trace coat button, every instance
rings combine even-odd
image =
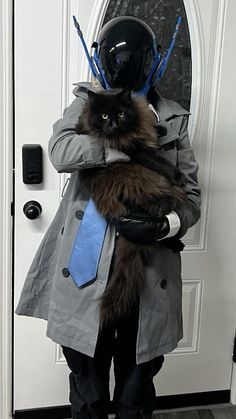
[[[62,271],[62,273],[64,277],[68,277],[70,274],[69,270],[67,268],[63,268]]]
[[[161,281],[160,286],[162,289],[165,289],[167,285],[167,280],[165,278]]]
[[[76,218],[80,220],[82,220],[84,213],[83,211],[79,210],[75,213]]]

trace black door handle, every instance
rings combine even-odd
[[[23,208],[23,211],[27,218],[31,219],[35,219],[40,216],[42,212],[42,208],[39,202],[35,201],[31,200],[33,201],[29,201],[26,203],[25,204]]]

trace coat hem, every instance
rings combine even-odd
[[[75,338],[71,338],[65,335],[60,334],[56,332],[49,327],[47,327],[46,334],[46,336],[52,340],[54,342],[60,345],[66,346],[71,348],[88,356],[93,357],[95,352],[96,343],[86,342],[82,342],[80,339],[79,341]]]
[[[30,317],[39,318],[44,320],[48,320],[48,316],[46,314],[48,310],[41,310],[43,309],[39,310],[32,307],[25,307],[21,308],[17,307],[15,311],[15,314]],[[47,308],[49,307],[47,306],[46,306]]]
[[[147,362],[157,357],[171,352],[177,347],[178,343],[182,338],[184,336],[180,335],[180,337],[176,338],[176,339],[161,346],[159,346],[147,352],[142,352],[138,353],[136,358],[137,364],[141,364],[142,363]]]

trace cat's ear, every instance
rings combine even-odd
[[[119,94],[119,96],[123,98],[126,102],[131,103],[131,90],[130,88],[126,88],[122,90]]]
[[[88,97],[91,105],[93,106],[97,104],[98,95],[92,91],[88,90]]]

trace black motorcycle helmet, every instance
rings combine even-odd
[[[106,23],[99,33],[97,41],[94,46],[96,47],[96,53],[100,67],[110,88],[123,88],[128,87],[135,91],[142,91],[146,85],[148,90],[150,86],[147,87],[147,80],[151,79],[151,75],[156,69],[161,59],[160,48],[156,41],[155,35],[149,26],[144,22],[137,18],[129,16],[122,16],[113,19]]]

